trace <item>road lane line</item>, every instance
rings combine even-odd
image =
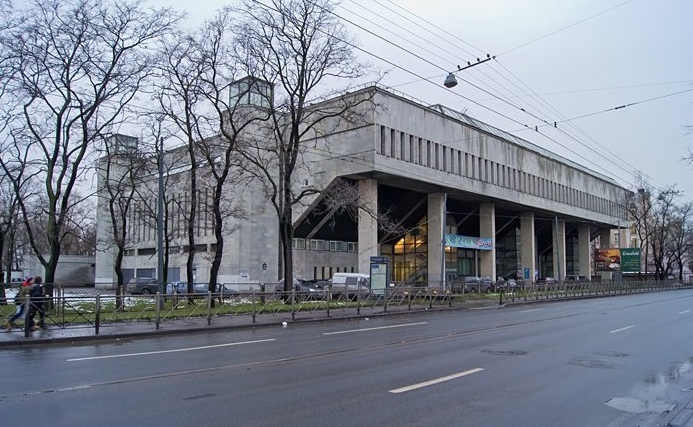
[[[370,331],[395,328],[410,326],[421,325],[427,324],[429,322],[416,322],[418,323],[413,323],[396,325],[377,327],[358,329],[349,330],[323,333],[323,335],[331,335],[344,334],[358,332]]]
[[[621,332],[635,327],[635,325],[632,325],[618,329],[610,331],[608,332],[612,334]]]
[[[529,313],[544,310],[542,309],[531,309],[529,310],[524,310],[518,312],[520,313]]]
[[[68,362],[81,361],[115,358],[117,358],[150,355],[170,353],[190,351],[201,350],[239,345],[261,343],[275,341],[275,339],[266,339],[262,340],[229,343],[205,346],[184,348],[156,351],[133,353],[99,356],[67,359]]]
[[[433,385],[469,375],[485,370],[482,368],[475,368],[470,370],[469,370],[455,374],[424,382],[412,385],[391,390],[388,391],[391,393],[398,394]]]
[[[686,314],[692,311],[690,310],[684,310],[686,311],[682,311],[677,314],[683,315],[681,314]]]

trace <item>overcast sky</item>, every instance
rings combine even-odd
[[[693,146],[693,134],[687,134],[685,126],[693,126],[693,61],[691,20],[693,16],[692,0],[344,0],[335,12],[344,18],[363,51],[358,55],[379,71],[388,72],[381,83],[429,104],[439,103],[465,112],[475,118],[519,136],[591,169],[611,177],[627,188],[635,188],[635,174],[641,170],[654,190],[664,190],[674,185],[683,192],[681,201],[693,201],[693,167],[682,160]],[[226,3],[218,0],[149,0],[149,5],[170,6],[189,13],[190,25],[200,23]],[[442,85],[446,73],[489,54],[497,59],[457,73],[459,85],[449,90]],[[557,128],[545,125],[557,121]]]

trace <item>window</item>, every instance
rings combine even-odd
[[[306,248],[306,239],[300,238],[294,238],[293,241],[293,246],[292,244],[293,249],[301,250],[305,250]]]
[[[323,240],[310,240],[310,248],[311,250],[320,251],[328,251],[329,249],[329,241]]]
[[[142,248],[138,249],[138,255],[142,256],[151,255],[155,255],[156,253],[156,248]]]

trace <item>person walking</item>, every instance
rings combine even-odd
[[[26,297],[30,294],[31,288],[33,284],[33,277],[27,277],[20,287],[20,288],[15,298],[16,309],[14,313],[5,321],[4,325],[6,330],[9,331],[14,327],[15,327],[14,322],[24,314]]]
[[[34,280],[29,292],[30,300],[30,308],[27,327],[32,331],[39,330],[45,328],[45,295],[42,278],[43,277],[37,276]],[[35,324],[34,317],[38,312],[39,316],[39,320],[38,324]]]

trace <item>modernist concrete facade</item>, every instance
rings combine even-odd
[[[605,247],[615,227],[627,228],[627,216],[622,204],[627,191],[609,178],[516,137],[443,106],[428,106],[380,87],[372,87],[345,96],[372,100],[359,105],[360,118],[357,122],[333,120],[322,124],[315,137],[305,141],[304,163],[296,178],[295,187],[325,188],[340,177],[358,186],[361,200],[373,211],[385,211],[403,227],[401,235],[387,235],[373,217],[362,212],[357,219],[324,209],[323,200],[317,195],[308,206],[295,210],[294,269],[296,277],[323,279],[339,271],[369,272],[370,256],[387,257],[390,267],[390,280],[438,286],[459,275],[498,277],[512,274],[563,277],[567,274],[592,275],[591,246],[598,236]],[[252,182],[229,191],[228,197],[245,210],[247,219],[230,220],[226,228],[235,230],[226,237],[221,275],[261,282],[277,281],[281,267],[276,214],[257,185]],[[156,276],[156,230],[152,223],[134,217],[124,264],[130,275]],[[198,229],[199,252],[196,259],[196,281],[206,281],[209,270],[209,250],[214,242],[209,221],[202,215]],[[184,236],[169,236],[173,251],[168,279],[184,276],[185,254]],[[113,283],[113,251],[105,248],[96,257],[96,282]],[[107,196],[100,190],[98,235],[106,241],[111,228],[103,209]],[[179,166],[177,183],[167,186],[167,195],[179,194],[184,202],[185,166]],[[152,186],[156,179],[143,177],[143,186]],[[201,208],[210,200],[202,195]]]

